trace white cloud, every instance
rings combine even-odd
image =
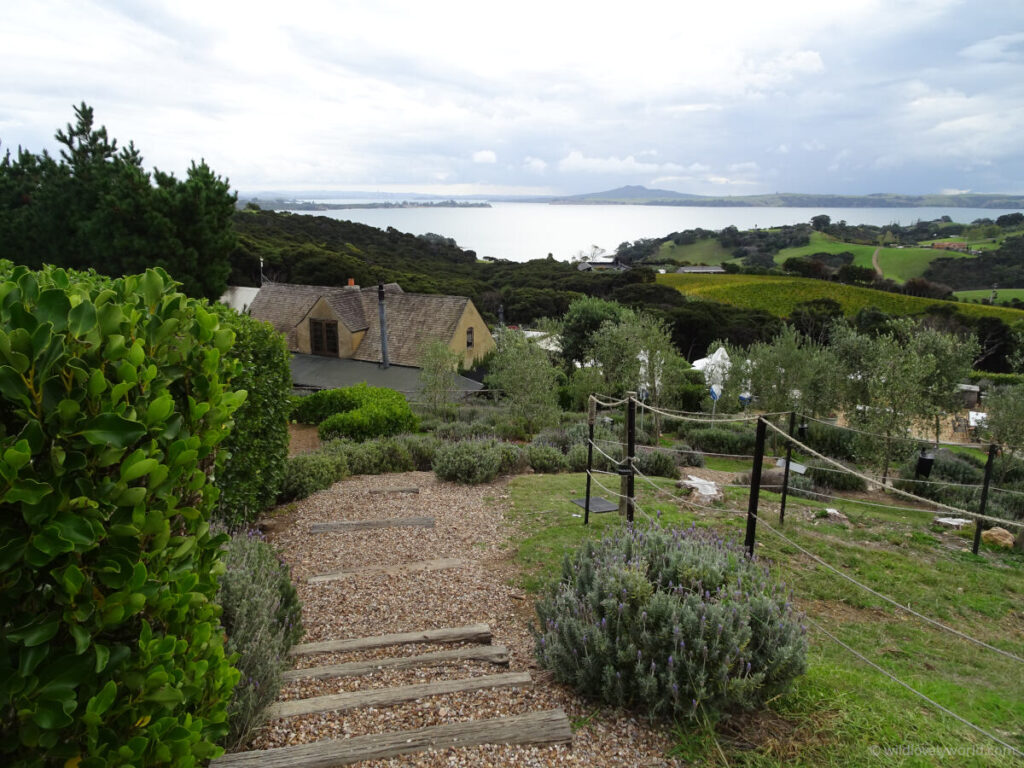
[[[480,150],[473,153],[472,158],[474,163],[483,164],[493,164],[497,162],[497,156],[495,152],[491,150]]]
[[[523,167],[527,170],[533,173],[544,173],[548,165],[543,159],[527,156],[523,162]]]
[[[941,194],[946,195],[961,195],[968,194],[972,191],[969,189],[964,189],[946,188],[941,190]]]
[[[671,172],[684,170],[681,166],[671,163],[660,164],[640,161],[632,154],[624,157],[611,156],[607,157],[588,157],[578,150],[574,150],[559,161],[558,168],[564,172],[605,173],[610,174],[635,174]]]

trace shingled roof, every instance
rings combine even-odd
[[[423,351],[429,343],[439,340],[446,342],[450,340],[469,301],[467,297],[407,293],[389,294],[385,299],[389,361],[395,365],[419,366]],[[355,360],[381,361],[380,328],[376,291],[362,291],[364,312],[370,322],[363,340],[353,356]]]
[[[306,317],[318,300],[323,297],[340,321],[351,331],[367,331],[352,359],[374,362],[381,361],[380,331],[377,288],[338,287],[275,283],[268,283],[262,287],[251,305],[251,315],[271,323],[277,331],[287,335],[290,349],[296,349],[295,329]],[[395,365],[418,366],[425,345],[437,340],[449,341],[469,301],[467,297],[405,293],[395,282],[385,285],[389,361]]]

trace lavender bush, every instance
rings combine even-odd
[[[281,685],[281,672],[288,664],[288,650],[302,637],[301,608],[287,565],[280,561],[273,548],[254,531],[233,536],[225,546],[224,562],[226,569],[220,580],[217,599],[223,610],[221,620],[228,638],[225,648],[229,654],[239,654],[233,665],[242,672],[228,710],[229,732],[225,744],[229,749],[241,745],[260,722],[265,708],[276,699]]]
[[[561,581],[551,585],[536,606],[541,626],[534,631],[539,662],[554,672],[555,678],[604,703],[638,709],[652,716],[691,719],[737,708],[753,708],[780,691],[805,670],[806,634],[783,586],[773,582],[767,569],[712,533],[694,528],[671,530],[626,528],[597,543],[589,542],[564,562]]]

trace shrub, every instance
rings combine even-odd
[[[805,477],[812,481],[815,486],[828,490],[839,491],[867,491],[867,484],[863,479],[853,474],[842,471],[830,464],[817,460],[809,463]],[[792,479],[794,475],[791,471],[790,478]]]
[[[497,422],[494,426],[494,433],[498,438],[508,441],[524,441],[530,438],[530,432],[525,421],[514,419],[504,419]]]
[[[291,408],[291,376],[288,350],[283,336],[275,331],[271,325],[237,313],[223,305],[217,305],[222,321],[235,332],[235,342],[229,354],[242,364],[232,383],[234,387],[247,390],[246,400],[235,414],[233,429],[221,445],[226,457],[225,465],[215,478],[221,493],[214,517],[232,530],[252,523],[263,510],[273,504],[283,481],[288,451],[288,421]]]
[[[440,439],[453,441],[483,438],[492,438],[496,435],[493,427],[483,422],[463,422],[459,421],[439,425],[435,431],[435,435]]]
[[[416,418],[402,393],[389,389],[368,387],[364,383],[347,389],[358,401],[357,406],[350,410],[331,415],[320,423],[318,430],[321,440],[329,440],[341,437],[361,441],[376,437],[393,435],[402,432],[417,430]]]
[[[499,468],[499,474],[506,475],[512,475],[522,473],[528,465],[527,457],[524,451],[517,444],[505,442],[500,442],[498,445],[501,456]]]
[[[432,461],[441,442],[433,435],[420,435],[407,434],[396,436],[395,442],[409,454],[414,469],[420,471],[428,471],[432,469]]]
[[[351,388],[339,388],[337,389],[321,390],[305,396],[298,396],[293,399],[293,407],[292,418],[301,423],[315,425],[319,424],[329,417],[338,413],[343,413],[358,407],[361,403],[356,392]]]
[[[344,456],[350,473],[360,475],[370,475],[412,471],[416,468],[411,454],[402,441],[391,438],[382,438],[361,443],[355,443],[345,440],[337,440],[330,443],[328,448],[330,452]]]
[[[216,596],[224,536],[211,534],[208,521],[219,492],[210,479],[224,459],[217,452],[245,395],[226,386],[238,367],[229,354],[234,337],[203,304],[176,292],[174,283],[161,269],[114,280],[49,267],[37,273],[0,263],[0,458],[4,512],[0,519],[0,760],[7,765],[197,764],[219,754],[216,744],[226,733],[227,705],[238,675],[225,657]]]
[[[538,473],[558,473],[568,470],[568,463],[564,454],[558,449],[548,445],[532,444],[526,448],[526,456],[530,466]]]
[[[677,461],[677,455],[673,452],[661,449],[639,449],[635,457],[635,466],[640,473],[650,476],[658,476],[677,479],[679,475]]]
[[[690,719],[737,707],[752,708],[785,689],[805,668],[806,636],[784,591],[770,581],[766,571],[755,561],[748,559],[739,547],[724,543],[711,532],[695,529],[669,531],[633,528],[620,530],[599,542],[589,542],[564,560],[561,579],[549,586],[536,607],[541,626],[535,630],[536,654],[541,664],[553,671],[556,680],[573,686],[582,694],[610,705],[632,707],[653,716]]]
[[[570,472],[585,472],[587,468],[588,458],[588,448],[586,444],[578,443],[571,446],[566,456],[567,465]],[[595,463],[597,458],[604,458],[594,452]]]
[[[417,420],[404,396],[393,389],[372,387],[362,383],[351,387],[320,391],[297,399],[292,415],[299,422],[319,425],[319,435],[323,441],[343,437],[357,440],[363,440],[417,429]]]
[[[676,445],[676,460],[681,466],[694,467],[705,467],[705,456],[699,451],[695,450],[690,446],[686,444]]]
[[[329,451],[321,450],[290,457],[287,461],[285,474],[278,497],[279,502],[286,502],[305,498],[317,491],[328,488],[348,475],[345,455]]]
[[[856,432],[828,424],[811,421],[808,424],[807,437],[801,441],[818,452],[835,459],[846,461],[855,461],[857,457],[858,441],[858,436]]]
[[[685,438],[694,448],[705,453],[712,453],[741,456],[749,456],[753,454],[756,443],[756,433],[750,428],[736,429],[723,426],[703,426],[695,428],[685,429]]]
[[[470,440],[440,446],[434,458],[433,469],[438,479],[468,484],[476,484],[490,482],[497,476],[502,464],[502,451],[498,442],[491,440]]]
[[[259,723],[263,712],[276,698],[280,689],[282,670],[289,666],[288,651],[302,637],[301,608],[287,565],[281,562],[271,546],[254,533],[234,535],[225,546],[225,571],[220,578],[217,600],[223,609],[222,621],[227,637],[226,651],[239,654],[235,664],[241,673],[228,713],[229,730],[225,743],[230,748],[240,746]]]

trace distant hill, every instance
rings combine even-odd
[[[632,204],[701,207],[797,207],[820,208],[860,208],[957,207],[1002,210],[1024,210],[1024,195],[990,194],[970,194],[944,195],[938,194],[916,195],[881,193],[866,195],[813,194],[805,193],[779,193],[760,195],[713,197],[646,188],[642,186],[627,186],[607,191],[552,198],[551,204]]]
[[[628,185],[612,190],[561,197],[552,199],[552,203],[661,203],[670,204],[674,201],[694,200],[701,199],[701,196],[667,190],[651,189],[638,185]]]

